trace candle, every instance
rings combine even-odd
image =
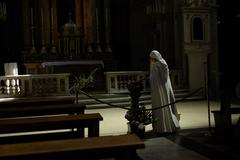
[[[108,28],[108,17],[109,19],[108,14],[108,8],[106,8],[106,25]]]
[[[31,8],[31,24],[33,27],[33,8]]]
[[[41,22],[43,28],[43,8],[41,8]]]
[[[53,8],[51,8],[51,26],[53,27],[54,22],[53,19]]]
[[[98,8],[96,8],[96,24],[98,27]]]

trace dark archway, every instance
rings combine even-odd
[[[193,19],[193,23],[192,27],[193,33],[193,40],[204,40],[204,28],[202,20],[200,17],[197,17]]]

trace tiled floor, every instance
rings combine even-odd
[[[144,139],[146,146],[145,150],[139,150],[138,152],[140,157],[144,160],[181,160],[179,159],[188,160],[204,160],[209,159],[198,153],[184,147],[180,144],[181,139],[176,139],[173,141],[166,137],[154,137],[154,136],[148,139]],[[207,101],[189,101],[183,102],[177,104],[178,111],[181,115],[180,125],[182,130],[194,130],[200,128],[208,128],[209,125],[208,120],[208,110]],[[109,108],[107,109],[96,109],[86,110],[86,113],[98,112],[102,115],[104,120],[100,124],[100,135],[109,135],[126,134],[128,130],[127,125],[127,121],[124,117],[126,112],[127,111],[122,109],[116,108]],[[221,103],[213,101],[210,104],[210,110],[214,110],[219,109]],[[235,124],[238,119],[239,115],[234,115],[232,118]],[[214,127],[214,121],[213,116],[211,113],[211,127]],[[152,128],[151,125],[146,127],[147,132],[151,132]]]

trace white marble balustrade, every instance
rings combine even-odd
[[[59,74],[43,74],[23,75],[4,76],[0,76],[0,97],[6,97],[27,96],[39,96],[60,95],[69,95],[69,73],[63,73]]]
[[[114,72],[105,72],[106,80],[107,92],[110,93],[121,93],[128,92],[127,88],[128,84],[135,81],[142,80],[144,89],[143,88],[143,92],[144,90],[145,92],[149,85],[147,83],[146,78],[147,78],[149,73],[145,71],[118,71]]]
[[[128,92],[127,87],[128,84],[134,81],[139,80],[143,80],[143,91],[148,91],[150,87],[149,82],[149,72],[145,71],[118,71],[114,72],[105,72],[106,80],[107,92],[110,93],[121,93]],[[170,73],[170,78],[172,82],[172,85],[174,89],[179,89],[183,88],[183,75],[181,70],[171,70]]]
[[[173,89],[183,89],[184,87],[184,83],[185,83],[184,81],[183,74],[182,70],[170,70],[170,74],[169,72],[170,76],[171,82]]]

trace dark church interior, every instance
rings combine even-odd
[[[155,159],[200,159],[234,159],[240,159],[240,90],[239,57],[240,46],[238,39],[240,35],[240,7],[237,0],[232,1],[214,0],[53,0],[0,0],[0,159],[76,159],[74,158],[97,159],[111,158],[117,155],[115,159],[134,159],[138,160]],[[110,136],[102,136],[101,127],[114,105],[109,107],[100,104],[107,99],[109,106],[113,103],[122,107],[126,104],[134,106],[134,102],[141,105],[151,106],[151,91],[149,87],[149,53],[153,50],[158,50],[168,63],[175,95],[180,107],[183,127],[175,134],[154,134],[151,130],[146,130],[145,135],[137,136],[130,134],[116,136],[113,129],[107,128],[114,134]],[[207,106],[208,110],[204,110],[205,126],[185,128],[184,114],[185,100],[192,107],[191,111],[200,112],[194,104]],[[33,135],[18,136],[9,138],[8,134],[23,131],[48,130],[48,128],[59,129],[67,129],[74,132]],[[131,92],[127,87],[140,79],[144,86],[140,96],[134,101],[134,96],[129,96]],[[94,85],[89,87],[77,89],[72,92],[77,83],[87,85],[83,78],[94,75]],[[160,150],[164,150],[164,156],[156,157],[152,156]],[[17,75],[12,69],[10,65],[17,66]],[[88,128],[87,134],[89,138],[83,138],[86,131],[84,128]],[[168,158],[167,154],[177,155],[175,158]],[[209,110],[210,102],[216,106]],[[36,142],[31,150],[31,140]],[[8,150],[8,145],[14,149],[19,151]],[[194,98],[190,99],[191,93],[195,93]],[[162,142],[162,147],[154,146]],[[44,149],[41,145],[46,146],[50,150]],[[75,118],[79,115],[84,115],[79,119]],[[21,144],[27,148],[22,150]],[[174,146],[176,150],[167,148]],[[177,149],[188,150],[182,152]],[[41,117],[42,113],[47,117]],[[85,144],[89,149],[84,148]]]

